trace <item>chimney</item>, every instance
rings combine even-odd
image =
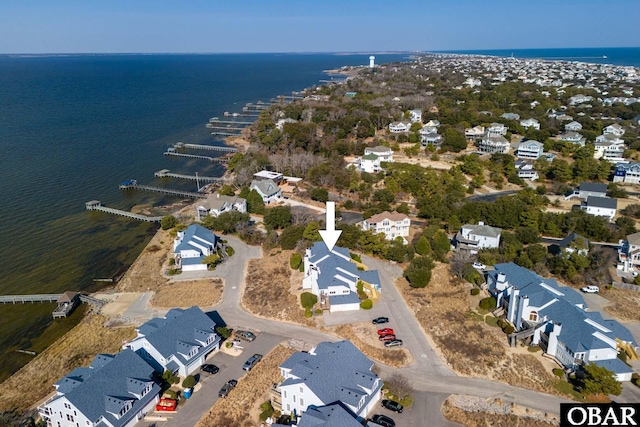
[[[485,225],[484,221],[479,221],[478,224],[480,226]]]
[[[506,275],[503,273],[498,273],[497,277],[497,281],[498,283],[502,283],[506,282]]]

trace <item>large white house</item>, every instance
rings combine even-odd
[[[608,161],[612,163],[616,163],[625,162],[624,153],[626,147],[624,143],[618,142],[595,142],[594,145],[594,159],[603,159]]]
[[[503,124],[493,122],[495,123],[491,123],[491,126],[487,128],[487,135],[488,137],[501,136],[505,136],[507,132],[508,128]]]
[[[247,204],[246,199],[235,196],[220,195],[219,193],[215,193],[209,196],[204,200],[199,202],[196,206],[196,220],[200,221],[208,215],[216,217],[222,213],[234,210],[243,213],[247,213]]]
[[[143,358],[159,372],[167,370],[184,377],[192,373],[205,363],[206,357],[209,353],[219,350],[220,338],[215,331],[216,323],[199,308],[195,306],[185,310],[176,308],[172,309],[162,318],[153,318],[136,329],[138,336],[123,347],[133,350]]]
[[[376,173],[382,170],[381,164],[380,157],[374,154],[364,154],[360,159],[360,170],[363,172],[372,173]]]
[[[628,235],[626,240],[621,240],[618,251],[618,264],[617,268],[625,272],[635,271],[640,269],[640,233],[634,233],[629,235]]]
[[[343,405],[358,417],[364,418],[378,403],[383,382],[372,370],[374,363],[348,340],[336,342],[322,342],[309,352],[296,352],[280,366],[282,379],[275,391],[274,407],[280,407],[284,414],[302,414],[303,419],[310,406],[317,407],[338,403]]]
[[[398,237],[401,237],[406,245],[408,243],[406,239],[409,235],[409,232],[411,221],[407,215],[396,212],[391,213],[387,211],[382,212],[382,213],[374,215],[367,219],[364,219],[362,225],[363,230],[372,230],[375,234],[384,233],[386,240],[393,240]]]
[[[411,127],[411,122],[405,122],[402,121],[398,122],[393,122],[389,124],[389,131],[392,133],[402,133],[409,132]]]
[[[468,249],[473,252],[479,249],[490,248],[499,248],[501,233],[502,229],[489,226],[480,220],[477,225],[471,224],[467,224],[463,225],[455,237],[458,248],[463,249]]]
[[[617,357],[620,351],[625,351],[632,357],[636,356],[637,344],[629,330],[614,320],[604,320],[599,312],[589,310],[581,295],[574,288],[559,286],[554,279],[545,279],[530,271],[513,263],[495,265],[494,270],[487,272],[487,282],[489,291],[496,299],[498,307],[504,309],[507,320],[513,324],[517,332],[509,337],[513,340],[530,338],[533,345],[539,345],[545,353],[553,357],[565,367],[572,369],[587,363],[594,363],[614,372],[618,381],[629,381],[634,371]]]
[[[175,263],[176,267],[185,271],[190,271],[207,270],[207,265],[202,262],[204,258],[217,252],[219,240],[217,236],[210,230],[198,224],[193,224],[184,231],[178,232],[173,244],[174,250]]]
[[[410,117],[410,121],[413,123],[421,123],[422,119],[422,110],[420,109],[412,109],[414,110],[409,110]]]
[[[530,128],[531,127],[537,130],[541,129],[540,128],[540,122],[537,120],[533,118],[528,118],[530,119],[521,120],[520,123],[521,126],[526,128]]]
[[[535,160],[542,156],[544,149],[544,144],[538,141],[532,140],[522,141],[519,145],[516,152],[516,156],[521,159]]]
[[[393,162],[393,156],[394,152],[391,148],[384,146],[378,146],[374,147],[369,147],[364,149],[364,155],[372,154],[377,156],[381,162]]]
[[[465,139],[474,141],[480,139],[484,137],[486,133],[486,130],[484,126],[479,126],[479,125],[472,128],[466,128],[465,131]]]
[[[587,214],[595,216],[601,216],[605,217],[609,219],[609,221],[613,221],[617,210],[617,199],[613,198],[597,197],[593,196],[589,196],[586,201],[582,202],[581,209],[585,210]]]
[[[39,414],[48,427],[107,427],[131,427],[143,418],[146,413],[153,410],[161,389],[153,377],[154,369],[132,350],[124,350],[115,355],[103,354],[96,356],[90,366],[77,368],[55,383],[56,395],[38,407]]]
[[[640,183],[640,162],[632,162],[630,163],[620,163],[616,164],[613,182],[617,182],[630,183],[636,184]]]
[[[324,309],[328,308],[330,312],[356,310],[360,309],[360,300],[357,293],[357,282],[361,281],[366,284],[366,289],[373,294],[379,294],[381,287],[380,279],[377,270],[359,270],[356,264],[352,262],[347,249],[335,246],[330,252],[324,242],[316,242],[312,247],[307,248],[303,259],[304,271],[303,288],[318,296],[320,305]]]
[[[584,147],[586,142],[586,138],[579,133],[574,131],[567,131],[557,136],[563,141],[570,142],[570,143]]]
[[[602,130],[603,134],[612,134],[618,137],[620,137],[624,135],[625,131],[624,127],[616,123],[606,127]]]
[[[504,154],[508,153],[510,149],[510,145],[507,139],[502,136],[488,136],[480,140],[478,144],[478,150],[482,153],[486,153],[493,154],[497,153]]]
[[[271,179],[265,179],[263,180],[253,180],[250,185],[250,190],[256,190],[262,198],[264,203],[267,204],[278,201],[281,198],[282,194],[281,188]]]
[[[582,130],[583,128],[582,124],[576,121],[572,121],[564,126],[565,131],[574,131],[576,132]]]

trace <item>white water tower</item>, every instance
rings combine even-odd
[[[374,68],[375,64],[374,61],[375,63],[375,55],[374,57],[373,55],[369,57],[369,66],[370,68]]]

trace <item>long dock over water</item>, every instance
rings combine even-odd
[[[176,152],[174,148],[173,151],[171,148],[164,152],[164,155],[192,158],[203,159],[208,160],[212,162],[227,163],[229,159],[225,158],[216,158],[208,156],[199,155]]]
[[[211,151],[216,151],[228,153],[233,153],[238,151],[238,149],[234,147],[225,147],[206,145],[185,143],[180,142],[176,143],[172,146],[176,149],[197,149]]]
[[[100,211],[117,215],[131,218],[142,221],[151,222],[160,222],[162,218],[161,216],[147,216],[117,209],[107,207],[102,205],[100,201],[95,200],[85,203],[86,210],[93,210]]]
[[[0,296],[0,303],[5,304],[10,303],[14,304],[18,303],[22,303],[49,302],[57,302],[63,294],[34,294],[30,295],[10,295]]]
[[[174,178],[192,180],[197,180],[205,182],[224,182],[226,179],[219,177],[211,177],[195,175],[187,175],[183,174],[171,173],[169,169],[164,169],[154,173],[154,177],[165,178]]]
[[[181,197],[196,198],[206,198],[207,194],[170,189],[159,187],[144,185],[137,184],[134,179],[121,184],[119,187],[122,190],[127,190],[132,189],[146,191],[164,193],[162,194],[177,196]]]

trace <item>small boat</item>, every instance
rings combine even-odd
[[[217,117],[213,117],[209,119],[210,124],[211,123],[214,122],[219,121],[219,118]]]
[[[609,58],[605,55],[603,55],[602,57],[603,59],[607,59]]]

